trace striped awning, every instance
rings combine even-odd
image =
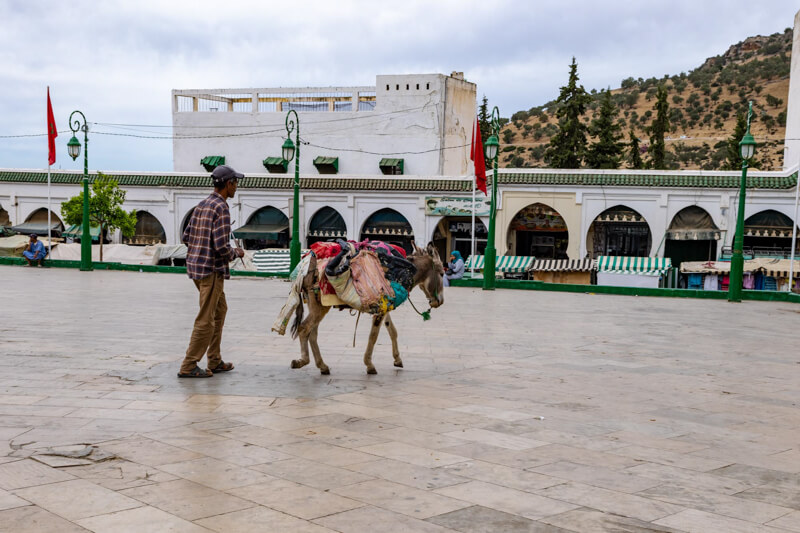
[[[253,258],[253,262],[255,267],[258,272],[278,273],[289,273],[290,263],[290,249],[262,249],[254,253]],[[306,254],[309,250],[301,250],[301,257]]]
[[[517,273],[522,273],[526,272],[534,261],[536,257],[530,256],[498,256],[496,260],[495,270],[498,272]],[[486,258],[482,255],[476,255],[470,256],[465,264],[466,270],[474,269],[483,270]]]
[[[548,272],[588,272],[595,269],[596,265],[594,260],[586,258],[587,259],[542,259],[534,261],[530,266],[529,271]]]
[[[658,275],[662,275],[672,268],[671,258],[646,257],[600,256],[597,260],[597,268],[598,272],[618,274],[631,274],[650,275],[654,276]]]

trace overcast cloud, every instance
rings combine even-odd
[[[330,1],[209,1],[203,0],[69,1],[0,0],[0,168],[46,168],[47,137],[7,138],[2,137],[46,132],[46,88],[49,84],[58,130],[68,129],[68,114],[75,108],[84,112],[90,123],[171,125],[171,89],[374,85],[376,74],[463,72],[505,117],[555,98],[566,80],[568,64],[575,55],[585,89],[616,88],[626,76],[646,77],[687,72],[748,36],[773,34],[792,26],[798,3],[787,0],[677,0],[662,2],[627,0],[583,1],[439,0],[390,2],[350,0]],[[108,136],[99,132],[170,135],[170,128],[124,129],[91,124],[89,169],[172,171],[172,141]],[[81,169],[82,161],[72,162],[65,152],[69,132],[59,135],[56,168]]]

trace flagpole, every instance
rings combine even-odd
[[[47,206],[48,212],[48,239],[47,252],[43,258],[47,256],[51,252],[52,248],[51,215],[51,167],[49,149],[48,152],[48,160],[47,183],[48,202]],[[49,129],[49,124],[48,126],[48,147],[49,145],[50,134]],[[49,86],[47,87],[48,95],[48,104],[49,102]]]
[[[471,247],[472,267],[471,269],[472,273],[472,277],[474,277],[476,257],[476,237],[475,233],[476,203],[476,181],[477,177],[473,175],[472,202],[472,208],[471,231]]]

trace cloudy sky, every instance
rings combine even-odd
[[[673,0],[667,3],[642,0],[479,0],[338,0],[254,1],[113,0],[0,0],[0,168],[46,168],[47,140],[38,134],[46,132],[46,89],[49,84],[58,130],[68,129],[68,117],[73,108],[83,111],[91,124],[89,169],[159,171],[172,171],[172,141],[118,135],[170,136],[172,89],[374,85],[376,74],[463,72],[505,117],[555,98],[566,77],[571,56],[577,57],[581,81],[586,88],[618,87],[622,78],[671,75],[696,68],[707,58],[752,35],[768,35],[792,26],[798,3],[790,0]],[[65,152],[70,132],[59,135],[56,168],[81,169],[83,161],[72,162]]]

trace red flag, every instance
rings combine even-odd
[[[48,162],[50,166],[56,162],[56,156],[55,139],[58,135],[51,103],[49,92],[49,87],[48,85],[47,94],[47,121],[48,139],[49,153]]]
[[[470,159],[474,161],[474,165],[476,180],[476,188],[485,194],[489,194],[487,192],[486,169],[481,134],[477,119],[477,117],[473,127],[473,132]]]

